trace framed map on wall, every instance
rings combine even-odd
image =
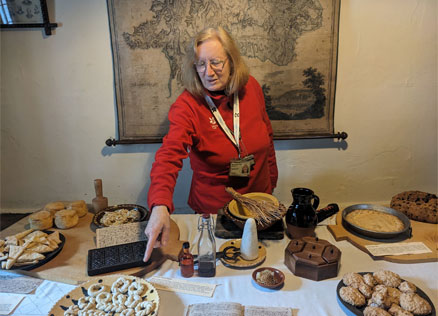
[[[181,61],[190,39],[199,31],[207,27],[222,26],[235,38],[252,75],[257,79],[264,91],[267,111],[273,127],[275,139],[299,138],[334,134],[334,108],[336,77],[340,0],[207,0],[203,1],[189,0],[108,0],[108,8],[112,45],[118,124],[118,138],[125,143],[133,142],[160,142],[168,130],[167,114],[170,106],[183,90],[179,79]]]

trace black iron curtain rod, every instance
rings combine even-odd
[[[121,140],[117,140],[113,138],[110,138],[105,141],[105,143],[108,147],[119,145],[139,144],[158,143],[162,141],[161,139],[156,139],[152,140],[148,139]],[[347,139],[348,135],[346,132],[337,132],[339,133],[331,134],[312,135],[306,136],[301,136],[294,138],[274,138],[274,140],[294,139],[315,139],[334,138],[339,140],[343,140]]]

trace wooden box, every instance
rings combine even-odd
[[[338,273],[339,264],[341,256],[341,251],[335,246],[325,240],[319,239],[316,237],[305,237],[298,239],[292,239],[285,250],[285,264],[294,275],[316,281],[336,277]]]

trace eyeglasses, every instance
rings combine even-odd
[[[198,73],[202,73],[206,71],[207,65],[209,63],[212,70],[216,72],[221,72],[223,69],[225,64],[228,59],[223,60],[213,59],[214,60],[206,61],[198,61],[194,63],[195,66]]]

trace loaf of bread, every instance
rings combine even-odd
[[[38,212],[34,213],[29,216],[29,220],[30,228],[33,229],[42,230],[50,228],[53,226],[53,218],[52,214],[48,211],[43,210]]]
[[[406,191],[393,196],[391,202],[390,207],[396,210],[403,212],[410,219],[419,221],[424,222],[433,223],[437,224],[437,214],[438,204],[437,195],[420,191]]]
[[[79,220],[79,217],[74,209],[66,209],[59,211],[55,214],[55,226],[61,229],[67,229],[76,226]]]
[[[67,209],[71,209],[75,210],[78,216],[81,217],[85,216],[88,212],[88,209],[86,204],[84,200],[79,200],[71,202],[67,205]]]
[[[48,211],[54,216],[56,212],[61,211],[59,210],[65,209],[65,207],[64,203],[57,201],[55,202],[51,202],[45,205],[44,209],[42,210]]]

